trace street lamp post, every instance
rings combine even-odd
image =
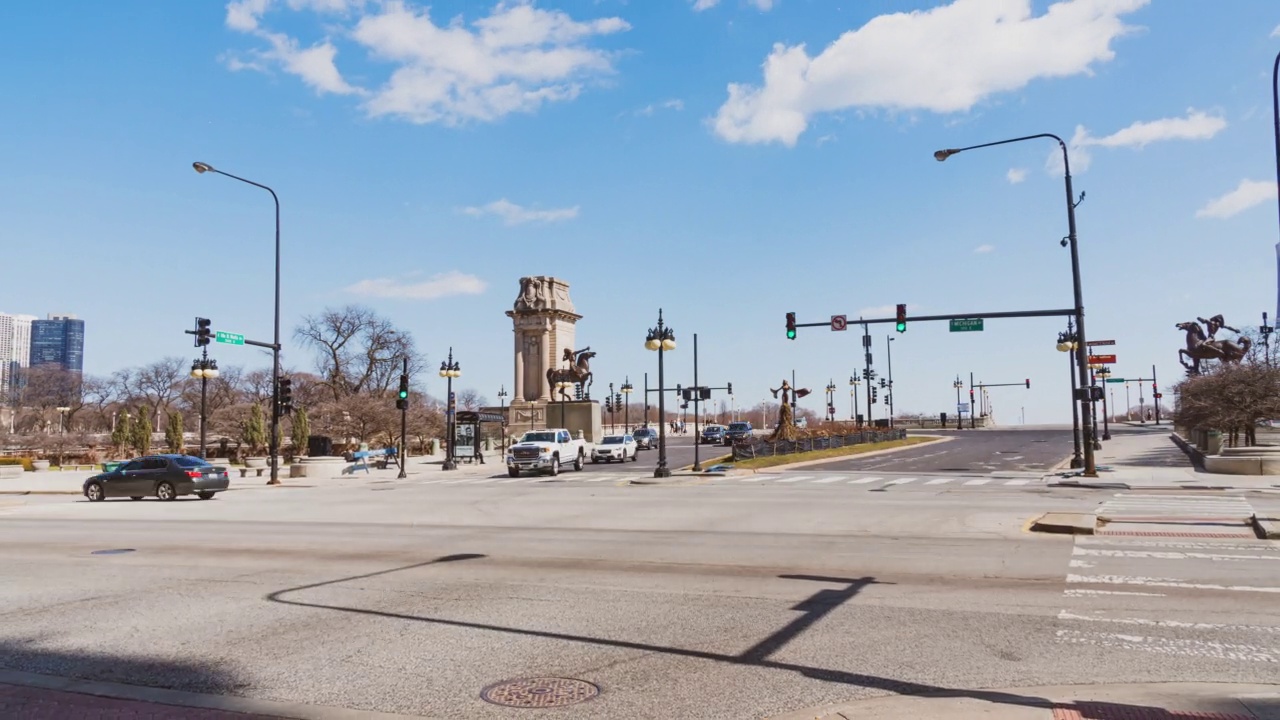
[[[961,406],[961,390],[963,387],[963,383],[958,374],[952,386],[956,389],[957,426],[957,429],[963,429]]]
[[[269,485],[279,484],[278,433],[280,414],[279,391],[280,369],[280,262],[281,256],[280,233],[280,206],[278,197],[273,189],[265,185],[219,170],[204,162],[194,162],[193,167],[198,174],[209,172],[216,173],[265,190],[271,194],[275,208],[275,260],[274,283],[274,312],[272,354],[272,401],[271,428],[269,444],[271,458]]]
[[[616,424],[615,420],[616,416],[616,407],[613,402],[613,399],[615,395],[614,388],[614,383],[610,382],[609,385],[609,394],[606,405],[610,416],[610,433],[616,433]]]
[[[886,348],[887,356],[887,372],[888,376],[887,381],[888,384],[886,401],[888,410],[889,427],[894,428],[894,398],[892,368],[891,344],[896,338],[892,336],[887,336]]]
[[[1078,380],[1081,386],[1087,384],[1087,354],[1083,299],[1075,211],[1076,204],[1083,200],[1083,195],[1076,201],[1072,185],[1067,144],[1059,137],[1050,133],[1038,134],[955,149],[936,150],[933,157],[940,162],[955,154],[969,150],[989,147],[1036,139],[1047,138],[1056,141],[1061,149],[1064,166],[1064,178],[1068,225],[1068,235],[1066,239],[1070,250],[1073,284],[1075,325],[1078,338],[1076,351]],[[1097,477],[1094,449],[1085,445],[1083,476]],[[1093,403],[1082,395],[1078,400],[1082,412],[1085,434],[1089,434],[1088,408]]]
[[[573,387],[574,383],[562,380],[557,382],[555,387],[558,391],[560,399],[561,410],[560,423],[567,427],[566,414],[566,403],[569,388]]]
[[[500,413],[502,418],[500,426],[501,450],[505,455],[506,450],[505,429],[507,422],[507,418],[505,410],[505,399],[508,395],[504,384],[497,395],[500,400]]]
[[[1082,444],[1079,419],[1079,407],[1074,400],[1077,390],[1075,363],[1077,356],[1075,352],[1078,341],[1071,318],[1069,319],[1067,330],[1058,334],[1057,351],[1067,353],[1069,361],[1069,377],[1071,385],[1073,399],[1071,403],[1073,420],[1073,456],[1070,464],[1070,468],[1077,469],[1083,467],[1083,462],[1081,450]]]
[[[1110,440],[1111,438],[1109,431],[1109,407],[1107,403],[1106,393],[1103,393],[1103,440]],[[1102,379],[1105,388],[1106,381],[1111,375],[1110,370],[1104,366],[1097,372],[1097,376]],[[1111,404],[1115,404],[1113,400]],[[1111,394],[1114,398],[1114,393]]]
[[[857,397],[857,387],[860,383],[859,379],[855,376],[851,375],[849,379],[851,402],[851,420],[860,426],[860,423],[857,423],[858,408]]]
[[[631,432],[629,421],[629,412],[630,396],[634,389],[633,385],[629,382],[629,375],[624,380],[620,390],[624,397],[624,428],[627,433]]]
[[[664,353],[675,349],[676,345],[673,329],[664,325],[662,312],[660,308],[657,327],[649,329],[646,339],[645,346],[649,350],[658,352],[659,432],[659,460],[654,472],[654,478],[664,478],[672,476],[667,464],[665,441],[665,394],[664,371]]]
[[[1096,450],[1101,450],[1101,442],[1097,434],[1097,421],[1096,417],[1097,407],[1097,402],[1091,401],[1089,407],[1092,423],[1091,445]],[[1089,364],[1088,369],[1089,389],[1092,397],[1093,390],[1097,384],[1096,370],[1102,366],[1094,364]],[[1086,447],[1089,446],[1087,442]]]
[[[447,361],[442,361],[439,372],[440,376],[446,378],[447,384],[446,415],[446,458],[442,466],[442,470],[453,470],[458,467],[454,457],[455,430],[454,425],[456,403],[452,389],[452,380],[461,376],[459,363],[453,360],[451,347],[450,346]]]
[[[216,360],[212,360],[207,357],[207,348],[202,350],[202,357],[193,361],[192,368],[190,373],[191,377],[199,379],[201,383],[200,424],[199,435],[199,452],[202,459],[207,459],[206,431],[207,419],[206,409],[207,395],[207,381],[218,377],[219,373]]]
[[[826,411],[826,417],[828,422],[834,422],[835,420],[834,394],[837,388],[836,387],[833,380],[829,380],[829,384],[825,387],[826,393],[826,402],[827,406]]]

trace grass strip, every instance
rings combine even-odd
[[[759,469],[773,467],[814,460],[837,458],[881,450],[897,448],[937,441],[940,438],[928,437],[908,437],[903,439],[876,443],[858,444],[844,447],[742,460],[732,463],[735,469]]]

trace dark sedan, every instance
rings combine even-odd
[[[637,428],[632,434],[637,444],[637,450],[656,448],[658,440],[658,434],[654,429],[647,427]]]
[[[93,503],[113,497],[128,497],[133,500],[140,500],[144,497],[153,496],[165,501],[173,500],[180,496],[194,494],[202,500],[212,499],[216,493],[227,490],[230,485],[226,467],[213,465],[198,457],[174,454],[139,457],[123,464],[113,471],[101,473],[86,480],[83,486],[83,493]]]

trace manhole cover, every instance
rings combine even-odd
[[[599,687],[591,683],[577,679],[553,678],[528,678],[501,682],[487,687],[481,693],[481,698],[490,703],[503,706],[523,708],[543,708],[562,707],[593,699],[601,693]]]
[[[135,552],[135,549],[129,548],[118,548],[116,549],[104,549],[92,551],[91,554],[98,555],[111,555]]]

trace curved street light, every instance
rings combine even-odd
[[[941,149],[934,153],[934,158],[941,162],[956,154],[966,151],[1037,139],[1051,139],[1057,142],[1062,152],[1068,223],[1068,235],[1066,239],[1070,252],[1073,279],[1074,309],[1077,343],[1075,350],[1076,370],[1080,387],[1088,385],[1086,338],[1084,323],[1084,313],[1075,212],[1076,205],[1084,197],[1082,193],[1079,201],[1075,199],[1070,171],[1068,151],[1066,144],[1060,137],[1051,133],[1042,133],[960,148]],[[1083,476],[1097,477],[1094,446],[1085,444]],[[1078,400],[1073,399],[1073,407],[1078,401],[1083,418],[1085,437],[1090,433],[1090,409],[1093,402],[1082,394]],[[1280,151],[1278,151],[1278,172],[1280,172]],[[1277,130],[1280,134],[1280,123]]]

